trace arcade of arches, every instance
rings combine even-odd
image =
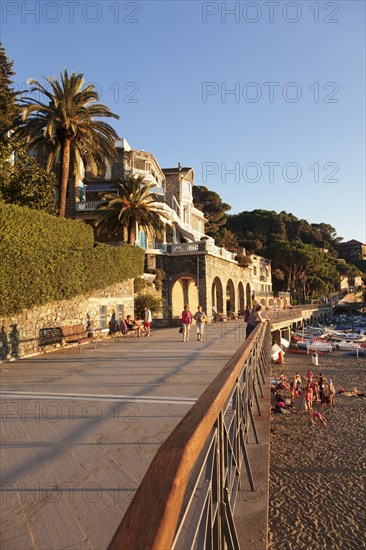
[[[200,303],[210,319],[216,311],[224,316],[244,311],[246,306],[252,307],[254,302],[258,302],[265,306],[273,307],[275,304],[279,307],[284,305],[286,299],[276,298],[270,293],[266,295],[257,293],[254,297],[251,269],[241,267],[234,263],[205,253],[196,253],[192,254],[155,255],[155,266],[164,270],[165,276],[163,290],[163,304],[165,311],[169,312],[168,317],[179,318],[185,304],[189,304],[193,313]]]

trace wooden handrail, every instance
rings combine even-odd
[[[232,357],[159,449],[156,454],[135,495],[109,545],[107,550],[143,550],[148,549],[167,550],[171,548],[191,472],[214,425],[218,418],[222,408],[228,400],[236,381],[240,375],[257,339],[266,329],[266,325],[260,324]]]

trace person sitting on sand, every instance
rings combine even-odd
[[[313,428],[316,424],[315,419],[318,419],[326,428],[327,424],[327,423],[325,419],[321,414],[320,412],[316,411],[312,411],[309,418],[310,418],[310,423]]]
[[[302,379],[299,373],[296,373],[294,377],[294,381],[295,389],[299,383],[301,389],[302,385]]]

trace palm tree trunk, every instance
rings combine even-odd
[[[130,218],[128,225],[128,244],[134,245],[135,244],[136,236],[136,220],[132,218]]]
[[[59,192],[58,201],[59,211],[58,216],[64,218],[66,211],[66,200],[68,181],[69,177],[70,161],[70,147],[71,143],[69,139],[65,139],[61,141],[61,157],[59,175]]]

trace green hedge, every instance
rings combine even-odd
[[[0,315],[7,315],[56,300],[69,298],[108,286],[143,274],[144,250],[131,246],[117,247],[100,244],[95,245],[92,228],[81,222],[59,218],[27,208],[6,204],[0,202]]]

